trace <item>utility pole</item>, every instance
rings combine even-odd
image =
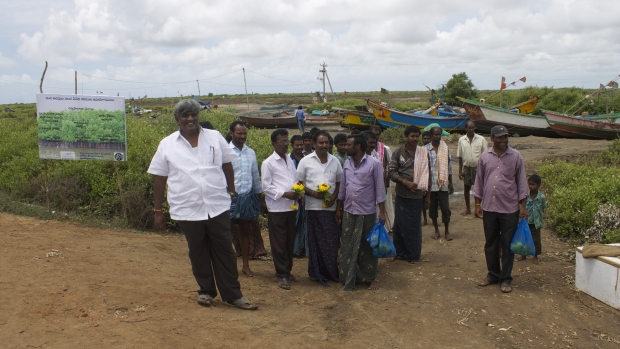
[[[199,90],[198,96],[200,96],[201,95],[200,90],[199,82],[200,81],[196,80],[198,87],[198,92]]]
[[[249,103],[247,91],[247,86],[245,73],[245,69],[243,68],[242,67],[244,78],[244,82],[246,98],[247,109],[249,110]]]
[[[321,80],[323,85],[323,102],[325,103],[327,102],[326,95],[325,84],[326,70],[326,66],[327,66],[325,62],[324,61],[322,65],[321,63],[322,68],[319,72],[323,74],[323,76]]]
[[[77,96],[78,92],[78,84],[77,75],[77,71],[73,71],[75,72],[75,93]]]

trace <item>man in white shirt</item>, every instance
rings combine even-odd
[[[211,307],[218,290],[223,301],[245,310],[254,310],[258,308],[243,296],[240,290],[235,253],[232,248],[229,211],[232,197],[235,193],[233,170],[231,162],[237,156],[218,131],[204,129],[198,125],[200,106],[195,100],[187,99],[178,103],[173,110],[179,129],[161,141],[147,172],[154,175],[154,214],[155,224],[158,229],[164,229],[166,220],[162,207],[164,192],[168,184],[167,196],[171,218],[177,221],[185,235],[188,245],[193,274],[200,288],[198,302],[202,306]]]
[[[482,136],[475,133],[475,123],[471,120],[466,123],[466,135],[462,136],[458,141],[457,156],[459,160],[459,179],[463,180],[464,184],[464,195],[466,206],[466,210],[460,214],[467,215],[471,214],[470,201],[470,189],[474,186],[479,158],[482,153],[487,150],[488,145],[486,139]]]
[[[291,158],[287,156],[288,144],[288,131],[284,129],[277,129],[271,135],[272,146],[274,147],[274,153],[263,161],[261,168],[262,178],[262,186],[268,211],[268,228],[273,260],[280,288],[290,290],[290,281],[300,281],[290,273],[293,265],[293,252],[296,229],[296,202],[301,196],[293,191],[293,186],[297,180],[297,173]]]
[[[313,136],[315,152],[302,158],[297,169],[298,180],[305,185],[305,206],[307,222],[308,264],[308,274],[312,280],[320,282],[325,286],[329,286],[329,280],[339,282],[338,261],[338,251],[339,227],[335,220],[336,203],[342,174],[342,168],[338,159],[328,152],[330,145],[328,132],[319,129]],[[327,192],[320,192],[318,186],[326,183],[330,187]]]

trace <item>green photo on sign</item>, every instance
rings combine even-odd
[[[60,95],[38,94],[37,99],[38,129],[38,141],[40,158],[47,159],[86,160],[105,160],[126,161],[126,119],[123,97],[82,96],[76,95]]]

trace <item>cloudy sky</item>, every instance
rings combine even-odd
[[[620,74],[620,19],[620,3],[612,0],[538,0],[534,1],[448,0],[425,1],[415,0],[307,0],[303,1],[269,0],[202,1],[194,0],[85,0],[29,1],[0,0],[3,15],[0,24],[0,103],[34,102],[45,61],[50,62],[43,87],[46,93],[74,93],[74,71],[78,71],[78,93],[94,94],[100,91],[110,95],[139,96],[168,96],[198,94],[197,79],[202,93],[235,94],[245,93],[242,68],[246,68],[248,93],[307,92],[322,89],[318,77],[321,63],[325,62],[334,91],[405,90],[423,90],[425,85],[436,87],[447,81],[452,74],[465,71],[479,89],[497,89],[503,75],[509,83],[526,75],[527,85],[596,88],[600,82],[605,84]]]

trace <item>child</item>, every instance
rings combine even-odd
[[[429,144],[431,141],[431,136],[429,131],[426,131],[422,133],[422,139],[423,145]],[[424,207],[423,212],[423,226],[427,225],[427,211]]]
[[[534,265],[539,263],[538,257],[541,253],[541,229],[543,225],[543,212],[546,207],[546,198],[544,194],[538,190],[541,184],[541,177],[535,173],[528,178],[528,184],[530,193],[526,200],[526,207],[529,214],[528,223],[533,238],[536,251],[533,260]],[[519,261],[525,260],[526,256],[521,255],[516,259]]]

